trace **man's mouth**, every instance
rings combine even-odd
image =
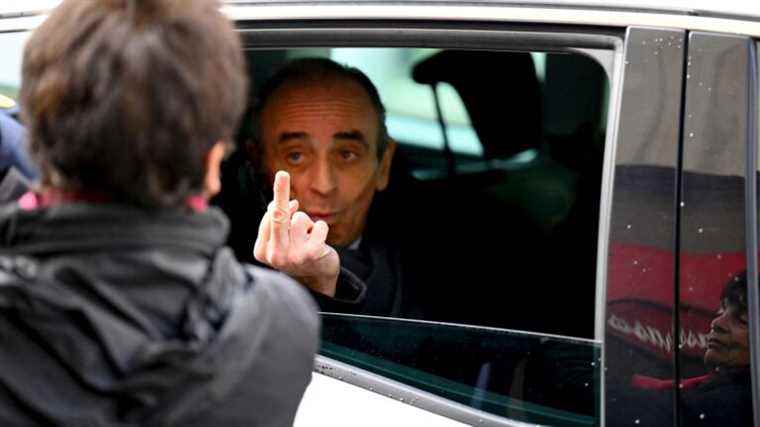
[[[337,212],[319,211],[305,211],[306,214],[315,222],[320,220],[325,222],[329,225],[333,223],[337,216]]]

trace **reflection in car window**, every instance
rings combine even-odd
[[[486,412],[526,422],[545,425],[589,426],[598,424],[598,409],[600,345],[593,341],[535,334],[500,329],[469,327],[448,324],[387,319],[323,313],[323,338],[321,354]]]
[[[615,277],[609,288],[609,337],[605,349],[608,358],[616,357],[632,363],[618,363],[613,374],[607,376],[608,425],[667,425],[679,420],[681,425],[730,426],[750,426],[752,417],[746,332],[746,299],[745,190],[748,98],[746,41],[740,37],[706,34],[690,34],[686,78],[679,56],[659,56],[653,78],[667,68],[663,83],[674,88],[684,81],[684,111],[679,115],[679,105],[649,97],[652,102],[671,106],[669,117],[658,111],[657,124],[670,123],[678,114],[683,120],[682,143],[658,147],[657,142],[676,140],[675,127],[666,135],[648,138],[649,150],[634,145],[622,152],[624,159],[645,159],[646,166],[619,166],[615,196],[644,201],[650,215],[640,215],[641,207],[629,203],[630,211],[615,218],[626,217],[625,230],[618,230],[619,242],[613,242]],[[632,57],[625,60],[632,72],[659,53],[641,41],[641,37],[661,43],[679,35],[654,32],[637,32],[630,42]],[[672,149],[675,145],[683,148],[681,170],[676,170]],[[674,235],[670,215],[676,207],[678,233]],[[676,204],[671,196],[677,187],[680,191]],[[679,253],[672,257],[673,238]]]

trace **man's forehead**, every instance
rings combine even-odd
[[[355,104],[364,106],[372,107],[372,103],[366,89],[359,83],[347,77],[335,76],[329,76],[320,79],[314,78],[300,78],[296,80],[286,81],[272,93],[265,108],[277,103],[284,101],[296,101],[313,99],[314,97],[327,98],[347,98],[352,100]]]
[[[334,78],[323,81],[297,81],[285,83],[272,93],[262,111],[261,123],[265,133],[301,132],[308,134],[314,127],[329,127],[334,133],[345,132],[376,133],[379,126],[377,113],[364,88],[354,81],[344,78]],[[364,137],[371,140],[375,139],[375,135],[364,135]]]

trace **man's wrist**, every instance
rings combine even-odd
[[[336,292],[338,278],[338,274],[327,277],[295,277],[295,279],[312,290],[332,298],[335,296]]]

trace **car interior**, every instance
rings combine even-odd
[[[435,298],[441,299],[441,312],[431,319],[592,338],[598,218],[605,131],[605,111],[608,83],[602,67],[587,55],[562,53],[468,51],[432,49],[327,48],[323,49],[249,50],[247,54],[252,67],[253,91],[280,66],[293,58],[323,56],[359,68],[372,78],[386,104],[389,133],[398,144],[388,189],[376,196],[392,208],[371,210],[391,226],[397,205],[418,206],[437,227],[426,227],[432,234],[415,228],[415,241],[432,241],[449,248],[478,245],[474,254],[461,254],[461,270],[468,269],[467,282],[489,282],[487,294],[466,302],[452,284],[440,284],[455,301],[437,291]],[[232,165],[245,161],[247,154],[242,148],[229,159],[222,194],[217,200],[232,218],[231,244],[242,258],[251,259],[249,227],[258,227],[248,219],[261,216],[267,188],[240,188],[246,181]],[[491,224],[486,237],[437,232],[453,222],[467,223]],[[539,299],[545,310],[526,309],[523,301]],[[556,313],[553,322],[540,314],[547,309]],[[467,303],[470,309],[451,313]],[[478,312],[478,318],[472,318],[468,312]],[[240,138],[245,139],[245,123]],[[427,262],[420,257],[412,262]]]

